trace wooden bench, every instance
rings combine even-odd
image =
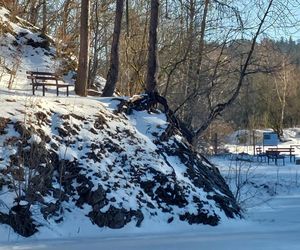
[[[284,166],[285,164],[285,157],[284,155],[280,155],[280,152],[275,150],[276,151],[270,150],[266,150],[266,154],[268,162],[269,165],[270,161],[270,160],[275,161],[275,165],[278,165],[278,159],[281,159],[283,163]]]
[[[260,147],[258,147],[254,150],[256,150],[256,155],[258,163],[259,161],[262,162],[266,162],[267,160],[267,154],[262,151],[264,150]]]
[[[57,74],[48,72],[28,71],[26,71],[27,76],[28,77],[26,78],[31,80],[32,88],[32,94],[35,95],[35,90],[40,86],[42,87],[43,95],[44,96],[45,96],[46,86],[52,86],[56,87],[56,91],[57,97],[59,94],[59,88],[66,88],[66,93],[68,97],[69,93],[69,87],[73,85],[71,85],[64,83],[60,77]],[[63,83],[59,83],[59,81],[61,82]]]
[[[288,153],[289,159],[290,157],[290,162],[294,161],[295,163],[295,149],[294,147],[290,147],[288,148],[269,148],[268,151],[277,152],[279,153],[277,154],[284,153]],[[282,154],[281,156],[283,156]]]

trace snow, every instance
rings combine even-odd
[[[0,249],[74,249],[142,249],[146,250],[155,249],[211,249],[215,250],[238,249],[249,250],[270,249],[279,249],[298,250],[300,246],[300,219],[299,215],[300,205],[300,182],[297,175],[300,171],[300,166],[286,160],[286,166],[255,162],[242,162],[233,160],[227,156],[219,156],[210,158],[218,167],[232,189],[235,193],[235,185],[233,181],[236,171],[240,170],[243,178],[249,178],[249,183],[242,187],[240,200],[245,200],[243,207],[245,211],[243,220],[222,220],[222,224],[216,227],[202,225],[192,226],[178,222],[167,224],[161,222],[158,218],[154,220],[146,220],[142,228],[137,228],[131,223],[121,230],[101,229],[83,219],[84,210],[78,209],[71,213],[66,212],[67,222],[61,229],[51,233],[46,227],[38,234],[26,240],[3,227],[0,227],[0,240],[1,244]],[[168,160],[173,165],[177,165],[177,159],[173,157]],[[182,170],[176,169],[179,175]],[[122,192],[121,196],[127,195]],[[254,197],[252,192],[256,193]]]
[[[250,218],[246,220],[234,222],[228,222],[216,227],[203,226],[179,227],[174,227],[166,229],[162,227],[154,227],[152,231],[142,231],[138,232],[129,229],[125,232],[117,232],[108,234],[100,231],[97,237],[89,237],[77,238],[71,237],[63,239],[47,240],[30,240],[15,242],[9,242],[7,241],[0,246],[0,250],[19,249],[55,249],[59,250],[78,249],[121,249],[125,250],[134,249],[141,249],[146,250],[159,249],[166,250],[183,249],[196,250],[201,249],[210,250],[229,250],[233,249],[254,250],[258,249],[269,250],[298,250],[300,245],[300,236],[299,238],[300,226],[299,212],[300,204],[300,195],[279,196],[260,207],[256,208],[255,212],[249,214]],[[81,230],[84,230],[82,226]]]
[[[248,162],[236,161],[229,157],[218,156],[210,159],[217,166],[244,209],[244,219],[229,220],[224,217],[220,226],[215,227],[200,225],[191,226],[186,223],[175,221],[171,224],[166,223],[167,218],[160,214],[154,217],[145,218],[142,228],[137,228],[133,222],[118,230],[97,227],[90,222],[86,216],[91,207],[85,204],[81,210],[72,203],[63,205],[72,208],[72,213],[65,210],[64,215],[65,219],[63,223],[58,224],[51,219],[46,223],[39,212],[40,207],[34,205],[31,209],[36,221],[44,223],[37,234],[28,239],[16,235],[11,228],[5,225],[0,225],[0,250],[19,249],[70,249],[74,250],[79,249],[142,249],[146,250],[159,249],[204,249],[223,250],[227,249],[272,250],[280,249],[300,250],[300,181],[298,177],[300,170],[300,166],[286,161],[286,166],[254,162]],[[47,91],[46,97],[40,97],[41,91],[37,91],[37,97],[31,97],[31,88],[26,78],[25,70],[55,69],[58,65],[51,56],[44,56],[44,50],[34,50],[29,45],[20,49],[10,45],[14,39],[13,35],[8,35],[1,40],[0,53],[1,57],[5,58],[5,64],[12,66],[16,54],[21,59],[12,91],[7,89],[9,75],[4,73],[0,85],[0,117],[8,117],[14,121],[21,121],[32,122],[32,114],[41,107],[48,112],[55,111],[51,122],[59,126],[58,116],[74,113],[84,118],[88,119],[89,114],[104,112],[113,132],[120,124],[109,118],[119,103],[117,99],[105,98],[78,98],[71,92],[69,98],[55,96],[55,92]],[[153,141],[153,133],[161,133],[167,124],[164,114],[150,114],[146,112],[135,112],[122,127],[137,135],[141,145],[147,146],[147,154],[151,155],[157,148]],[[161,158],[156,160],[153,168],[166,174],[174,172],[179,180],[187,186],[192,184],[184,175],[185,168],[180,162],[178,157],[165,157],[169,165],[164,164]],[[15,149],[7,144],[6,138],[18,136],[10,124],[6,135],[1,137],[0,144],[0,155],[4,160],[0,162],[0,169],[7,164],[7,160]],[[231,153],[246,152],[252,155],[253,151],[251,144],[243,145],[236,140],[237,136],[246,131],[237,131],[229,137],[226,147]],[[121,188],[115,192],[116,205],[121,202],[127,208],[135,208],[138,189],[129,194]],[[4,16],[10,12],[0,7],[0,15],[3,21],[8,22],[16,33],[24,32],[28,33],[19,40],[31,39],[37,42],[40,38],[36,34],[11,22]],[[15,194],[5,188],[0,191],[0,212],[6,213],[14,203]],[[286,147],[293,144],[300,144],[300,128],[284,129],[284,136],[288,141],[280,145]],[[70,147],[59,147],[61,159],[72,159],[79,158],[78,153]],[[95,139],[88,124],[79,136],[82,140],[83,153],[86,142]],[[113,163],[113,159],[105,159],[100,166],[95,163],[90,167],[106,172],[106,167]],[[116,144],[126,144],[129,151],[134,149],[130,140],[122,141],[115,139]],[[45,134],[58,134],[54,126],[49,129],[45,128]],[[142,160],[146,164],[152,164],[145,153]],[[52,196],[45,197],[45,202],[55,202]],[[39,143],[41,138],[33,136],[31,142]],[[70,116],[70,124],[77,124],[77,120]],[[196,192],[202,197],[204,191],[199,188]],[[300,158],[300,148],[296,148],[296,154]],[[67,75],[66,80],[72,82],[71,75]],[[99,85],[103,85],[104,80],[99,78]],[[131,163],[138,165],[140,161],[136,160]],[[182,137],[176,136],[176,140],[181,141]],[[192,212],[194,208],[190,206],[188,210]],[[261,134],[268,129],[256,132]],[[110,208],[104,206],[103,211]],[[120,183],[124,185],[130,183]]]
[[[190,180],[184,176],[186,168],[177,157],[158,157],[157,150],[159,150],[153,141],[155,138],[152,133],[160,134],[167,125],[165,116],[161,113],[135,112],[131,115],[122,119],[113,113],[112,107],[116,106],[115,99],[99,98],[83,98],[72,96],[68,98],[50,96],[42,97],[38,96],[29,98],[21,95],[16,95],[11,98],[12,102],[7,101],[8,95],[0,91],[0,103],[4,108],[0,110],[0,117],[7,117],[15,121],[24,121],[37,129],[42,128],[46,135],[52,137],[52,141],[61,146],[56,150],[61,159],[70,160],[77,159],[85,169],[81,171],[94,170],[90,173],[86,171],[86,175],[94,184],[95,189],[100,181],[91,174],[96,172],[110,176],[107,181],[101,183],[104,189],[111,187],[115,182],[114,178],[118,178],[119,187],[110,194],[106,194],[108,199],[115,198],[114,202],[109,203],[115,207],[136,210],[138,206],[137,197],[142,192],[145,200],[151,202],[156,209],[143,208],[143,213],[145,217],[141,231],[135,228],[135,222],[119,231],[126,234],[128,229],[139,233],[154,229],[160,230],[162,224],[166,224],[171,215],[163,213],[158,206],[138,185],[136,186],[129,182],[124,171],[128,166],[122,165],[118,166],[115,161],[124,154],[131,155],[139,149],[139,157],[131,157],[130,162],[131,166],[142,168],[146,166],[167,175],[175,174],[183,187],[191,189],[193,186]],[[40,212],[40,207],[35,205],[30,208],[34,218],[41,226],[37,234],[30,239],[55,239],[95,237],[102,235],[114,235],[119,232],[108,229],[102,229],[93,224],[86,216],[91,210],[90,206],[85,206],[81,209],[71,202],[63,203],[64,211],[64,221],[58,224],[52,219],[45,220]],[[108,153],[100,163],[89,159],[81,159],[89,149],[89,145],[93,142],[102,142],[108,139],[127,151],[119,153]],[[60,116],[69,116],[68,121],[72,126],[77,125],[82,127],[76,136],[78,140],[75,145],[66,143],[73,138],[61,138],[66,144],[59,143],[59,134],[57,128],[62,126],[63,121]],[[6,160],[0,163],[0,169],[5,167],[14,147],[9,148],[4,145],[5,141],[12,135],[14,130],[13,126],[9,126],[6,134],[1,137],[3,143],[0,148],[0,153]],[[189,201],[195,195],[208,203],[202,208],[210,214],[213,208],[224,218],[223,212],[218,209],[212,201],[206,199],[206,192],[198,188],[191,191]],[[0,225],[0,242],[20,241],[28,241],[12,232],[6,225]],[[90,132],[91,126],[90,120],[97,115],[102,115],[106,120],[106,129],[96,135]],[[180,214],[186,212],[192,213],[197,211],[192,201],[189,206],[182,208],[174,207],[174,214]],[[5,194],[0,194],[0,198],[11,208],[15,198],[13,191]],[[35,113],[42,112],[50,116],[46,119],[51,119],[50,125],[45,124],[41,120],[36,120]],[[153,177],[150,172],[142,176],[143,181],[152,180]],[[172,227],[178,223],[178,227],[187,226],[187,222],[180,222],[175,219]],[[39,137],[33,136],[29,140],[32,144],[41,141]],[[44,202],[55,203],[56,199],[47,196]],[[125,131],[135,136],[117,136]],[[75,114],[86,121],[81,122],[70,114]],[[109,209],[108,206],[101,209],[102,213]],[[109,165],[115,165],[112,170],[108,171]],[[77,182],[72,183],[74,189],[78,186]],[[81,151],[77,150],[78,146],[82,147]],[[109,134],[117,135],[115,137],[109,136]],[[71,214],[67,209],[73,210]],[[96,148],[95,153],[99,153]],[[182,139],[177,136],[176,139]]]

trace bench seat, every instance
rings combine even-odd
[[[27,76],[28,77],[26,78],[31,80],[32,90],[33,95],[35,95],[35,90],[40,86],[42,87],[43,95],[44,97],[46,90],[46,86],[52,86],[56,87],[56,91],[57,97],[59,94],[59,88],[66,88],[66,93],[68,97],[69,95],[69,87],[73,85],[64,83],[62,79],[56,74],[55,73],[47,72],[30,71],[26,71]],[[63,83],[59,83],[59,81],[62,81]]]

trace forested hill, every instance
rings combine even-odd
[[[295,41],[291,36],[289,39],[287,39],[281,38],[280,40],[276,41],[272,41],[274,44],[282,53],[291,58],[292,65],[293,64],[300,66],[300,40]]]
[[[135,109],[131,98],[81,98],[72,94],[67,98],[63,89],[60,97],[55,96],[51,87],[47,88],[46,96],[42,98],[40,89],[36,89],[36,96],[32,96],[31,87],[24,72],[29,69],[38,69],[41,65],[50,70],[58,63],[56,55],[56,45],[47,43],[48,38],[42,37],[39,30],[17,18],[13,20],[6,9],[0,9],[3,44],[1,45],[0,55],[7,64],[3,65],[2,79],[0,89],[0,236],[16,240],[19,234],[26,237],[34,235],[38,238],[99,235],[105,228],[113,229],[138,227],[150,229],[154,226],[200,224],[217,225],[228,218],[240,218],[241,212],[232,194],[217,169],[204,158],[197,154],[163,112],[156,110]],[[14,53],[17,53],[16,77],[11,81]],[[134,100],[140,100],[143,96],[136,96]],[[72,59],[65,57],[66,61]]]

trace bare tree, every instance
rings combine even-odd
[[[46,34],[47,30],[47,0],[43,0],[42,14],[43,18],[42,25],[42,33],[45,34]]]
[[[159,0],[151,0],[151,11],[150,22],[148,48],[148,57],[147,72],[146,85],[145,90],[146,88],[146,93],[152,94],[156,92],[157,92],[157,81],[156,77],[157,69],[157,32],[158,24],[159,4]]]
[[[239,94],[243,84],[245,77],[247,74],[247,70],[254,52],[258,37],[261,33],[263,25],[264,24],[266,19],[270,12],[273,2],[273,0],[270,0],[256,31],[252,39],[251,45],[246,57],[245,61],[241,67],[241,71],[240,73],[238,82],[236,87],[233,93],[226,102],[216,104],[214,107],[211,107],[211,110],[208,116],[200,127],[194,131],[194,139],[195,139],[204,132],[216,117],[218,116],[228,107],[235,101]]]
[[[80,95],[81,96],[86,96],[87,94],[88,73],[89,43],[89,0],[82,0],[81,3],[81,16],[80,37],[80,47],[79,58],[77,76],[75,90],[76,94]]]
[[[114,25],[114,29],[112,45],[111,50],[110,67],[107,75],[107,79],[106,84],[103,91],[102,96],[106,97],[111,96],[112,96],[115,90],[119,72],[119,43],[121,30],[121,26],[123,11],[124,0],[117,0],[116,7],[116,12]]]

